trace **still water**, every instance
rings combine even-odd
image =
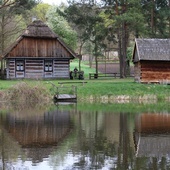
[[[122,170],[133,169],[137,170],[150,169],[170,169],[170,116],[169,105],[155,110],[154,106],[151,107],[133,106],[131,104],[122,106],[118,104],[114,106],[107,104],[98,105],[90,104],[83,105],[75,104],[70,105],[55,105],[51,108],[32,108],[8,109],[0,112],[0,169],[5,170],[87,170],[91,169],[98,170],[110,170],[117,169]]]

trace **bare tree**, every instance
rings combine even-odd
[[[6,48],[11,44],[18,34],[19,33],[22,31],[21,22],[19,22],[23,19],[21,17],[17,17],[14,15],[13,17],[12,13],[6,8],[10,8],[7,6],[0,11],[0,40],[1,38],[0,45],[0,51],[1,67],[1,73],[3,76],[4,70],[4,64],[2,60],[2,56],[5,51]]]
[[[21,14],[25,13],[25,12],[28,7],[28,10],[35,5],[35,4],[33,0],[28,2],[28,3],[32,2],[31,3],[29,7],[26,6],[29,4],[23,3],[25,4],[20,4],[24,2],[23,1],[17,0],[16,1],[10,0],[1,0],[0,7],[0,47],[0,51],[1,69],[1,74],[3,74],[4,69],[4,65],[2,60],[2,56],[5,51],[5,50],[17,37],[23,30],[26,27],[25,22]]]
[[[3,8],[11,6],[15,4],[15,1],[7,0],[2,0],[1,4],[0,5],[0,10]]]

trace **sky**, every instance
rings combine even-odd
[[[42,0],[43,3],[47,3],[51,5],[60,5],[61,3],[62,2],[66,4],[67,4],[67,0]]]

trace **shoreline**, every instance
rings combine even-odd
[[[78,98],[78,102],[86,102],[88,101],[90,103],[95,103],[93,102],[102,103],[133,103],[131,102],[142,104],[142,103],[155,104],[161,102],[170,102],[170,96],[166,97],[164,98],[166,99],[161,99],[160,101],[156,95],[147,95],[135,97],[134,96],[122,95],[115,96],[111,95],[105,95],[101,96],[103,95],[96,96],[90,95],[91,96],[79,97]]]

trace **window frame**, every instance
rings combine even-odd
[[[50,60],[45,60],[44,63],[44,71],[47,72],[53,72],[53,60],[52,60],[48,59]]]
[[[25,71],[25,64],[24,60],[16,60],[16,71],[21,71],[21,72]]]

